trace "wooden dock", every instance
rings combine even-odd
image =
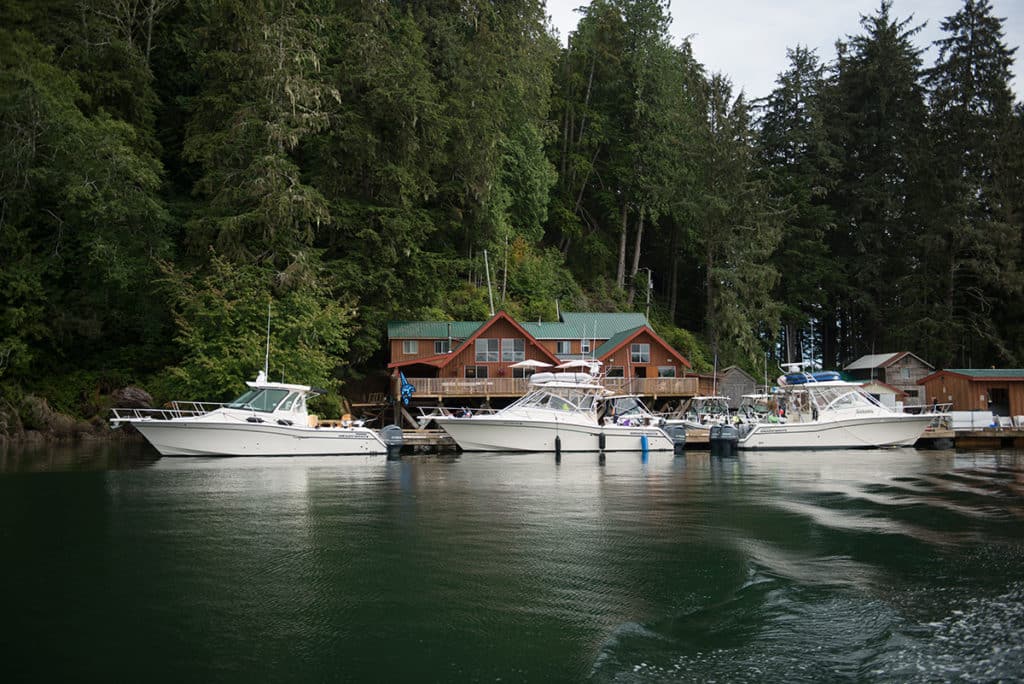
[[[1003,448],[1024,448],[1024,430],[1011,430],[991,428],[982,430],[956,431],[950,429],[928,430],[915,445],[920,448]],[[457,450],[457,446],[452,438],[441,429],[408,429],[403,431],[403,452],[419,452],[452,451]],[[709,430],[692,429],[687,431],[686,447],[705,451],[709,446]]]
[[[456,443],[445,431],[438,429],[407,429],[402,431],[403,443],[402,450],[411,452],[418,451],[445,451],[458,449]]]

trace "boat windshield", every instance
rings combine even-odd
[[[608,402],[615,412],[612,414],[619,417],[639,414],[644,415],[649,413],[645,405],[637,397],[629,396],[611,398]]]
[[[828,410],[840,410],[870,407],[876,407],[880,404],[858,386],[829,386],[827,387],[813,388],[816,402],[822,408]]]
[[[290,392],[284,389],[255,389],[246,392],[237,399],[227,405],[229,408],[250,409],[262,412],[273,412],[276,407]]]
[[[546,389],[539,389],[526,395],[514,405],[519,407],[538,408],[567,412],[588,411],[592,408],[594,401],[594,394],[582,392],[570,389],[561,389],[550,388]]]

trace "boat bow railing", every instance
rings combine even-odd
[[[207,414],[214,410],[224,407],[226,405],[217,403],[175,401],[163,408],[115,408],[111,409],[112,416],[111,421],[115,423],[125,422],[133,420],[167,420],[191,417],[196,417]]]

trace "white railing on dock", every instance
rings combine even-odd
[[[529,378],[513,378],[503,377],[470,379],[472,378],[418,378],[408,377],[407,381],[415,387],[415,397],[428,397],[451,398],[461,397],[520,396],[528,391]],[[612,391],[647,396],[692,396],[698,393],[698,378],[692,377],[626,378],[614,377],[602,377],[599,382]]]

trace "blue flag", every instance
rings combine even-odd
[[[415,390],[415,388],[412,384],[408,382],[403,372],[400,371],[401,387],[401,397],[403,404],[408,405],[412,394]]]

